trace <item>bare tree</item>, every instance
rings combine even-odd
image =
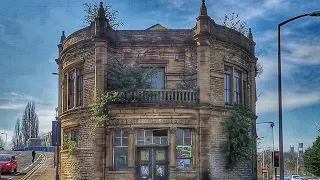
[[[38,117],[36,113],[36,109],[34,101],[30,102],[29,101],[25,109],[22,120],[22,127],[23,141],[24,145],[28,145],[26,144],[29,138],[37,138],[39,133],[39,122]]]
[[[20,119],[17,119],[14,131],[14,134],[12,138],[12,148],[15,149],[22,148],[23,146],[23,139],[22,132],[21,128]]]
[[[99,2],[94,2],[92,3],[85,3],[84,6],[83,4],[85,13],[86,13],[84,18],[83,21],[85,25],[89,25],[96,20],[94,19],[98,17],[98,13],[99,7],[100,7]],[[114,10],[111,9],[113,8],[109,5],[108,5],[104,7],[105,12],[105,16],[108,21],[110,25],[113,29],[117,29],[119,26],[123,25],[123,23],[117,20],[117,15],[118,11]]]
[[[5,148],[5,142],[0,135],[0,150],[6,149]]]
[[[246,24],[247,26],[246,22],[245,22],[240,19],[238,14],[235,14],[234,12],[228,15],[226,13],[225,16],[223,20],[222,21],[222,25],[235,30],[243,34],[245,34],[247,31]]]

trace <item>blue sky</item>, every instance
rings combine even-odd
[[[0,132],[8,132],[10,141],[16,119],[21,117],[25,106],[29,100],[35,100],[40,123],[41,131],[50,131],[51,122],[55,116],[55,107],[57,107],[57,77],[50,73],[58,71],[54,60],[57,56],[57,48],[62,30],[66,31],[67,35],[83,27],[82,19],[84,14],[82,3],[93,1],[73,0],[43,0],[15,1],[3,0],[0,9],[0,77]],[[315,121],[320,122],[320,69],[320,18],[306,17],[286,25],[282,28],[283,88],[283,107],[284,147],[287,151],[290,145],[297,147],[298,142],[304,143],[305,147],[309,146],[318,134]],[[259,98],[257,103],[258,121],[275,121],[276,148],[278,139],[277,84],[277,24],[286,19],[304,13],[320,10],[320,2],[316,0],[303,1],[299,0],[242,0],[240,4],[237,0],[207,0],[208,13],[218,25],[225,14],[236,13],[247,23],[247,27],[252,29],[256,46],[257,56],[262,63],[265,71],[257,80],[257,87]],[[140,0],[132,0],[112,1],[108,0],[103,3],[112,5],[113,9],[120,11],[117,18],[125,24],[118,29],[145,29],[155,24],[159,23],[171,29],[189,29],[194,27],[202,0],[154,0],[150,1]],[[265,138],[261,141],[261,148],[272,147],[271,130],[267,125],[257,125],[258,135]]]

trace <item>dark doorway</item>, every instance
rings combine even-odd
[[[138,147],[137,152],[137,170],[136,168],[137,174],[137,179],[140,180],[168,180],[168,148],[166,147]]]

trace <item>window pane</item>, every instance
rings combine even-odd
[[[127,169],[128,167],[128,148],[126,147],[114,147],[114,168],[117,169]]]
[[[175,133],[176,137],[176,145],[183,145],[183,130],[178,128],[176,131],[176,135]]]
[[[122,137],[128,137],[129,136],[129,132],[127,131],[122,131]]]
[[[161,137],[161,145],[167,145],[168,144],[167,137]]]
[[[154,136],[153,139],[153,143],[159,145],[160,143],[160,137]]]
[[[143,145],[144,143],[144,131],[142,130],[138,130],[137,133],[137,144],[139,145]]]
[[[157,150],[156,153],[156,160],[160,160],[161,161],[165,160],[165,151],[163,150]]]
[[[165,73],[164,68],[157,68],[158,72],[150,77],[147,81],[149,84],[150,82],[150,88],[161,89],[165,88],[164,87],[165,77]]]
[[[176,146],[176,158],[180,159],[183,158],[191,158],[192,156],[192,147],[190,146]]]
[[[121,146],[121,138],[114,138],[114,146]]]
[[[149,161],[150,153],[149,155],[149,150],[141,150],[140,153],[140,160],[143,161]]]
[[[163,165],[156,165],[156,176],[160,176],[161,177],[165,176],[165,166]]]
[[[191,138],[189,137],[185,137],[184,140],[184,145],[187,146],[191,146]]]
[[[114,136],[117,137],[121,137],[121,130],[115,130],[114,132]]]
[[[143,175],[143,179],[145,177],[146,179],[148,175],[149,177],[149,166],[147,165],[140,165],[140,173],[142,177]]]
[[[191,130],[189,129],[184,129],[184,137],[189,137],[190,139],[191,135]]]
[[[179,170],[185,170],[192,169],[192,166],[191,159],[176,159],[176,168]]]
[[[69,75],[68,84],[68,108],[73,108],[74,106],[74,77],[75,79],[74,75],[75,77],[74,73],[75,75],[74,71],[70,71],[68,75]]]
[[[122,138],[122,146],[128,146],[128,138]]]

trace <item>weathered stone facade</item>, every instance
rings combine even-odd
[[[221,142],[225,139],[221,132],[221,123],[225,118],[230,106],[226,104],[225,75],[225,66],[232,67],[232,76],[237,69],[241,74],[241,96],[238,102],[246,106],[255,114],[256,95],[255,78],[256,57],[254,53],[255,45],[250,31],[247,37],[237,31],[216,24],[207,14],[206,8],[203,1],[195,28],[182,30],[171,30],[158,24],[145,30],[113,30],[101,14],[90,26],[73,33],[66,38],[63,32],[59,46],[59,57],[57,61],[59,68],[59,119],[62,123],[62,133],[76,132],[75,136],[78,142],[77,150],[70,156],[65,149],[61,151],[61,179],[106,179],[111,180],[122,179],[129,180],[139,179],[139,168],[143,166],[139,159],[141,150],[149,148],[151,153],[158,147],[163,149],[166,153],[166,177],[162,179],[178,180],[199,179],[203,170],[210,169],[213,179],[242,179],[247,180],[256,178],[256,152],[254,148],[252,158],[242,163],[234,171],[229,172],[224,169],[225,156],[219,147]],[[135,62],[147,67],[152,66],[164,68],[164,88],[156,91],[163,96],[159,97],[162,103],[152,102],[147,105],[123,106],[110,106],[110,119],[106,125],[96,128],[90,117],[88,106],[99,91],[103,90],[107,91],[107,63],[112,57],[117,57],[131,63]],[[177,128],[190,129],[191,154],[189,169],[180,171],[176,163],[177,159],[176,154]],[[119,170],[115,169],[115,132],[119,129],[128,131],[126,150],[127,154],[122,156],[127,164],[127,168]],[[166,131],[164,147],[153,144],[142,146],[138,144],[139,139],[138,130],[162,129]],[[231,103],[236,98],[232,95],[236,91],[231,78],[230,93]],[[189,88],[184,90],[177,88],[184,78]],[[255,140],[255,119],[252,119],[252,136]],[[74,70],[75,74],[69,74]]]

